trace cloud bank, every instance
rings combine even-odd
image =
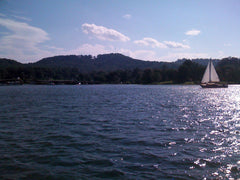
[[[130,38],[117,31],[113,29],[109,29],[105,27],[101,26],[98,26],[94,24],[88,24],[86,23],[82,25],[82,29],[84,33],[92,35],[101,40],[110,41],[120,41],[125,42],[130,40]]]

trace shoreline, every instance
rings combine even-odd
[[[182,85],[186,86],[195,85],[200,85],[200,83],[187,82],[183,83],[177,83],[163,82],[147,84],[143,84],[139,83],[140,84],[130,83],[83,83],[77,81],[65,80],[52,80],[50,81],[32,81],[26,82],[12,81],[4,82],[4,83],[0,81],[0,86],[4,86],[19,85]],[[227,83],[230,85],[240,85],[239,83]]]

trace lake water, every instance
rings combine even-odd
[[[203,89],[199,86],[157,85],[150,86],[146,85],[94,85],[72,86],[22,85],[24,86],[0,86],[0,179],[205,179],[227,179],[240,177],[240,86],[231,86],[225,89]]]

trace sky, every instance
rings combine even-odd
[[[16,60],[23,63],[35,62],[43,58],[59,55],[88,55],[97,56],[98,54],[119,53],[138,59],[150,61],[162,61],[169,62],[184,58],[209,58],[240,57],[240,0],[0,0],[0,58],[8,58]]]

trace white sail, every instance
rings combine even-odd
[[[208,63],[207,67],[203,76],[201,83],[205,83],[209,82],[209,69],[210,63]]]
[[[220,80],[214,66],[211,60],[211,77],[210,78],[211,82],[220,82]]]
[[[209,62],[204,74],[204,75],[201,82],[203,83],[214,82],[220,82],[219,78],[215,69],[211,60],[209,61],[211,62]]]

